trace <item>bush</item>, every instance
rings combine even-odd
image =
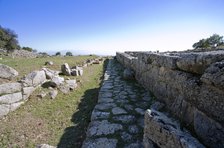
[[[66,56],[72,56],[74,55],[70,52],[66,52]]]
[[[62,54],[60,52],[55,52],[57,53],[54,55],[59,56]]]

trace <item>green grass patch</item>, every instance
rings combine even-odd
[[[11,113],[4,119],[0,121],[0,148],[9,147],[34,147],[38,144],[46,143],[52,145],[65,148],[74,147],[81,147],[82,143],[85,138],[85,133],[89,124],[92,111],[97,101],[98,97],[98,93],[103,73],[103,68],[105,65],[100,64],[98,65],[93,65],[84,69],[84,73],[82,77],[77,77],[80,81],[78,88],[66,95],[59,93],[56,99],[52,100],[48,97],[39,100],[36,96],[42,89],[37,89],[33,94],[28,101],[17,110]],[[43,65],[46,59],[41,59],[42,62],[38,61],[39,66]],[[87,57],[82,57],[86,60]],[[63,61],[61,59],[60,62],[56,61],[59,63]],[[74,57],[67,57],[70,58],[76,58]],[[68,61],[64,61],[68,63]]]
[[[2,64],[4,64],[9,66],[13,68],[19,72],[19,77],[17,78],[18,80],[23,76],[35,70],[39,70],[44,66],[45,66],[45,62],[49,61],[53,61],[54,64],[50,66],[46,66],[47,67],[53,70],[60,70],[62,64],[64,63],[68,63],[70,67],[75,66],[81,64],[88,59],[93,59],[97,57],[95,56],[71,56],[61,57],[55,56],[51,57],[33,58],[13,58],[5,56],[0,62]]]

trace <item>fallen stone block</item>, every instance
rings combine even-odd
[[[197,135],[199,137],[203,140],[204,143],[212,148],[220,148],[224,147],[224,129],[221,124],[213,120],[200,111],[196,110],[194,114],[194,128]]]
[[[10,110],[10,105],[6,104],[0,104],[0,118],[3,117],[3,116],[8,114]]]
[[[45,82],[46,80],[46,76],[44,71],[42,70],[40,71],[34,71],[30,73],[22,80],[21,80],[24,86],[26,87],[30,86],[34,86],[34,87],[39,85]]]
[[[6,65],[2,64],[0,64],[0,78],[9,79],[11,79],[17,76],[18,76],[18,72],[14,69]]]
[[[19,92],[17,93],[9,94],[1,96],[0,97],[0,104],[9,104],[21,101],[23,99],[22,94],[23,93]]]
[[[19,83],[15,82],[17,83],[9,83],[1,84],[0,87],[0,95],[5,94],[15,93],[16,92],[21,91],[21,83]]]
[[[173,148],[199,148],[205,148],[198,140],[190,135],[188,131],[182,131],[179,124],[177,122],[173,121],[165,115],[157,111],[153,110],[147,110],[145,113],[145,118],[144,137],[144,145],[146,146],[151,142],[147,142],[148,138],[149,139],[155,143],[160,147],[163,148],[168,148],[166,147]]]
[[[64,75],[70,76],[71,74],[71,70],[68,64],[67,63],[63,63],[65,64],[61,65],[61,70]]]
[[[23,98],[24,100],[28,99],[31,94],[32,94],[35,89],[35,87],[31,87],[33,86],[29,87],[23,87],[22,90]]]

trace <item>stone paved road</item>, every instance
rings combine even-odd
[[[109,60],[108,66],[104,76],[104,80],[103,84],[99,93],[98,103],[95,107],[92,113],[91,120],[87,132],[87,137],[83,144],[82,148],[111,148],[120,147],[135,148],[139,148],[143,147],[142,138],[143,140],[144,114],[145,110],[149,108],[152,100],[148,92],[134,81],[127,81],[122,78],[123,67],[115,60]]]

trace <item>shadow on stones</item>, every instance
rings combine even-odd
[[[83,95],[80,103],[79,104],[77,109],[78,111],[73,114],[71,120],[73,123],[73,125],[69,127],[67,127],[64,131],[64,133],[61,138],[60,141],[57,146],[59,148],[77,148],[81,147],[84,140],[85,140],[86,134],[87,129],[90,122],[91,114],[96,104],[97,103],[99,90],[101,88],[93,88],[95,89],[90,89],[85,91],[84,95]],[[108,61],[107,59],[104,63],[104,73],[108,62]],[[102,77],[99,79],[103,80],[103,74]]]

